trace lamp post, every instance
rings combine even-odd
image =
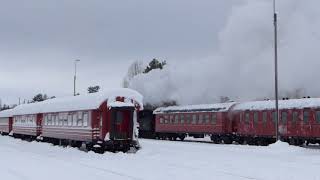
[[[76,80],[77,66],[77,62],[80,62],[79,58],[78,60],[77,58],[74,62],[74,96],[76,96]]]
[[[276,4],[276,0],[273,0],[273,12],[274,36],[274,64],[275,86],[275,99],[276,117],[276,139],[277,141],[280,140],[279,125],[279,110],[278,93],[278,54],[277,33],[277,19]]]

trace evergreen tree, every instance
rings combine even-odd
[[[92,86],[88,87],[88,93],[94,93],[99,92],[100,88],[100,86],[96,85],[98,86]]]
[[[167,64],[166,61],[164,61],[160,62],[158,59],[154,58],[149,64],[144,71],[144,73],[147,73],[154,69],[163,69],[163,67]]]
[[[35,95],[32,100],[31,103],[44,101],[48,99],[48,96],[46,94],[42,94],[40,93],[36,95]]]

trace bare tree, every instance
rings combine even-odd
[[[143,73],[144,70],[142,61],[134,61],[129,67],[126,75],[123,80],[122,86],[126,88],[129,86],[129,82],[133,79],[132,78],[139,74]]]

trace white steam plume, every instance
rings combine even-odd
[[[246,100],[267,97],[272,98],[274,86],[273,35],[273,24],[272,0],[248,0],[239,6],[233,8],[232,12],[229,16],[226,25],[219,35],[219,47],[214,56],[203,60],[196,60],[182,64],[170,64],[163,70],[154,70],[149,73],[136,76],[130,83],[130,87],[140,91],[145,97],[146,102],[154,104],[158,104],[164,101],[175,100],[180,104],[210,103],[219,101],[219,96],[228,96],[236,100]],[[281,93],[300,88],[305,89],[305,93],[311,96],[320,96],[320,84],[318,81],[320,66],[320,13],[319,9],[320,1],[316,0],[310,0],[306,1],[298,0],[280,0],[277,6],[279,22],[279,86]]]

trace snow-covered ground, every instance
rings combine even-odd
[[[1,180],[60,180],[64,179],[93,180],[98,179],[121,180],[176,180],[193,180],[197,179],[205,180],[220,179],[218,180],[253,179],[257,179],[261,180],[266,179],[292,180],[297,179],[320,179],[320,149],[315,148],[309,149],[297,147],[293,147],[283,143],[279,143],[266,147],[260,147],[240,145],[218,145],[205,143],[189,142],[180,142],[149,140],[140,140],[143,149],[135,154],[114,153],[96,154],[91,152],[87,153],[73,148],[64,148],[44,143],[32,142],[27,142],[7,137],[0,136],[0,174]]]

